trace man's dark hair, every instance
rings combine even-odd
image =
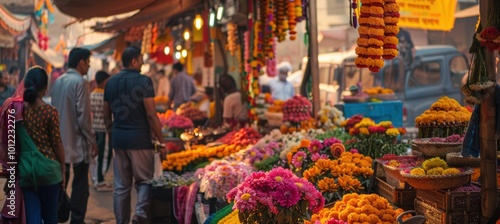
[[[20,71],[20,68],[18,66],[14,65],[12,66],[11,66],[9,70],[9,74],[11,74],[15,72],[16,71]]]
[[[127,68],[128,67],[131,65],[133,59],[136,59],[141,56],[141,50],[135,47],[128,47],[123,51],[122,56],[122,62],[123,66]]]
[[[182,63],[178,62],[173,65],[173,69],[174,69],[180,72],[184,70],[184,65]]]
[[[97,72],[95,76],[95,80],[97,84],[100,84],[110,77],[110,75],[106,72],[102,70],[101,70]]]
[[[219,80],[220,87],[227,91],[228,90],[232,90],[236,89],[236,82],[232,76],[225,74],[227,75],[222,75]]]
[[[78,48],[74,48],[70,51],[68,59],[68,67],[71,68],[76,68],[80,62],[81,61],[83,60],[84,61],[88,60],[90,58],[91,52],[87,49],[76,47]]]

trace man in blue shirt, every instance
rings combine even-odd
[[[132,182],[134,179],[137,192],[137,203],[132,223],[151,223],[150,210],[151,198],[149,186],[143,182],[153,179],[154,173],[154,158],[155,154],[152,139],[156,138],[161,143],[163,158],[166,154],[165,141],[162,136],[160,122],[156,114],[154,99],[155,95],[153,84],[151,78],[140,74],[140,69],[143,64],[143,58],[139,49],[130,47],[125,49],[122,55],[122,61],[125,69],[110,78],[105,86],[103,110],[105,122],[108,127],[113,123],[112,131],[113,135],[112,142],[114,150],[114,211],[117,224],[128,224],[130,220],[130,207]],[[111,120],[113,114],[113,122]]]
[[[183,104],[190,101],[192,96],[196,93],[196,89],[195,84],[193,78],[187,75],[184,71],[184,66],[179,61],[173,65],[173,71],[174,77],[171,81],[171,86],[169,94],[169,98],[170,102],[173,102],[174,106],[174,110]]]

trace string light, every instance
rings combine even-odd
[[[182,58],[181,57],[181,53],[180,52],[176,52],[175,54],[175,58],[178,59]]]
[[[184,32],[183,36],[185,40],[189,40],[190,38],[190,34],[189,30],[186,29]]]
[[[212,27],[215,25],[215,13],[212,11],[211,10],[209,17],[209,26]]]
[[[217,10],[217,20],[221,20],[222,19],[224,7],[221,5],[220,4]]]
[[[183,48],[182,47],[181,45],[177,45],[176,48],[177,51],[179,51]]]
[[[187,56],[187,50],[185,49],[183,50],[182,51],[181,56],[184,58],[188,57]]]
[[[170,47],[168,46],[167,45],[164,49],[164,51],[165,55],[169,55],[170,53]]]

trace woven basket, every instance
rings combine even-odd
[[[480,158],[470,157],[463,157],[460,152],[456,152],[458,153],[448,153],[446,157],[446,162],[451,166],[459,166],[478,167],[480,166]]]
[[[453,175],[439,175],[421,176],[413,175],[403,172],[401,174],[409,185],[417,189],[432,190],[439,189],[443,189],[456,188],[465,185],[469,181],[470,177],[474,169],[468,168],[459,174]]]
[[[376,159],[379,163],[383,165],[384,170],[386,177],[387,183],[396,188],[402,188],[406,187],[404,185],[405,179],[401,174],[401,169],[397,167],[386,165],[386,162],[391,160],[395,160],[399,162],[403,162],[406,160],[416,160],[419,158],[416,156],[399,156],[387,155],[383,157]]]
[[[422,155],[429,157],[437,157],[446,158],[447,153],[460,152],[462,149],[462,142],[455,143],[441,142],[430,142],[428,138],[425,138],[421,139],[417,139],[413,140],[413,144],[415,144],[418,148]]]

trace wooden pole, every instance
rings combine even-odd
[[[496,118],[495,95],[495,86],[485,89],[483,95],[483,100],[480,106],[480,158],[481,179],[482,213],[482,223],[486,223],[495,215],[498,197],[497,192],[496,172],[497,162],[497,147],[495,135],[496,129]],[[483,48],[481,53],[483,53],[485,60],[488,79],[496,83],[495,67],[496,65],[494,52],[488,50]],[[486,24],[490,10],[496,0],[480,0],[480,18],[483,29]]]
[[[310,53],[309,57],[311,70],[312,82],[313,107],[313,115],[317,114],[320,109],[320,94],[319,85],[320,83],[319,78],[318,47],[318,40],[317,17],[317,0],[309,0],[309,33]]]

